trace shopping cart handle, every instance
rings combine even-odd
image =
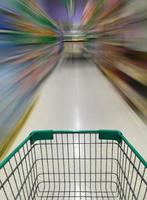
[[[104,140],[115,140],[119,143],[123,142],[122,141],[122,138],[123,134],[118,130],[98,130],[99,135],[99,139]]]
[[[37,131],[33,131],[30,135],[30,140],[31,144],[34,144],[35,141],[40,140],[53,140],[53,131],[51,130],[39,130]]]
[[[123,134],[118,130],[95,130],[91,131],[87,130],[77,131],[71,131],[65,130],[67,131],[63,130],[65,131],[60,131],[58,132],[61,133],[86,133],[90,132],[93,133],[97,133],[99,135],[99,139],[104,140],[115,140],[119,143],[121,143]],[[50,130],[36,130],[38,131],[34,131],[30,134],[30,138],[31,144],[34,144],[35,141],[40,140],[53,140],[53,135],[57,133],[58,131]]]

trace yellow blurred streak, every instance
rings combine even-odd
[[[19,28],[21,32],[22,30],[26,32],[30,32],[34,35],[39,36],[55,36],[56,34],[55,32],[51,30],[46,28],[46,29],[39,27],[35,26],[32,24],[28,22],[24,21],[17,21],[16,25],[15,23],[14,26],[15,27],[18,29]]]
[[[109,17],[112,17],[110,16],[114,14],[112,13],[116,13],[114,12],[119,11],[120,8],[121,10],[122,4],[122,3],[118,1],[117,3],[113,5],[106,11],[104,10],[101,15],[98,16],[96,20],[98,22],[102,20],[109,20]]]
[[[6,12],[9,17],[10,15],[12,20],[13,19],[11,23],[12,26],[13,24],[13,27],[20,31],[27,32],[31,33],[36,36],[55,36],[56,34],[53,30],[46,28],[45,28],[38,26],[35,25],[26,20],[25,18],[14,13],[8,12]],[[1,33],[5,33],[9,31],[7,30],[0,30]],[[46,17],[47,19],[47,16]]]
[[[37,102],[39,97],[37,96],[32,104],[27,110],[20,120],[17,124],[16,126],[9,135],[2,143],[0,147],[0,160],[1,162],[10,150],[12,146],[20,132],[20,131],[27,120],[27,119],[34,108]]]
[[[83,17],[82,15],[81,23],[82,25],[86,25],[92,16],[95,10],[97,4],[95,3],[97,2],[88,1],[83,12]]]

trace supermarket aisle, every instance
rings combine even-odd
[[[40,129],[117,129],[121,130],[124,134],[147,160],[147,145],[146,147],[147,136],[146,132],[147,128],[146,126],[122,98],[112,85],[97,68],[96,66],[89,61],[85,60],[74,60],[73,62],[69,60],[70,61],[64,61],[61,66],[57,67],[53,73],[48,79],[45,84],[43,88],[38,102],[33,111],[30,115],[26,123],[20,132],[20,134],[13,146],[13,148],[29,133],[33,130]]]

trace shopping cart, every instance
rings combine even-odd
[[[0,199],[3,200],[19,200],[58,199],[62,200],[81,199],[87,200],[92,199],[107,200],[111,199],[120,200],[147,200],[147,163],[122,134],[121,132],[117,131],[102,130],[74,131],[51,131],[33,131],[0,165],[0,174],[1,178],[0,183]]]

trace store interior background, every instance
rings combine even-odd
[[[42,0],[1,0],[0,3],[0,153],[2,159],[23,140],[31,131],[39,129],[118,129],[122,131],[142,154],[146,158],[147,144],[147,129],[146,125],[147,117],[147,0]]]

